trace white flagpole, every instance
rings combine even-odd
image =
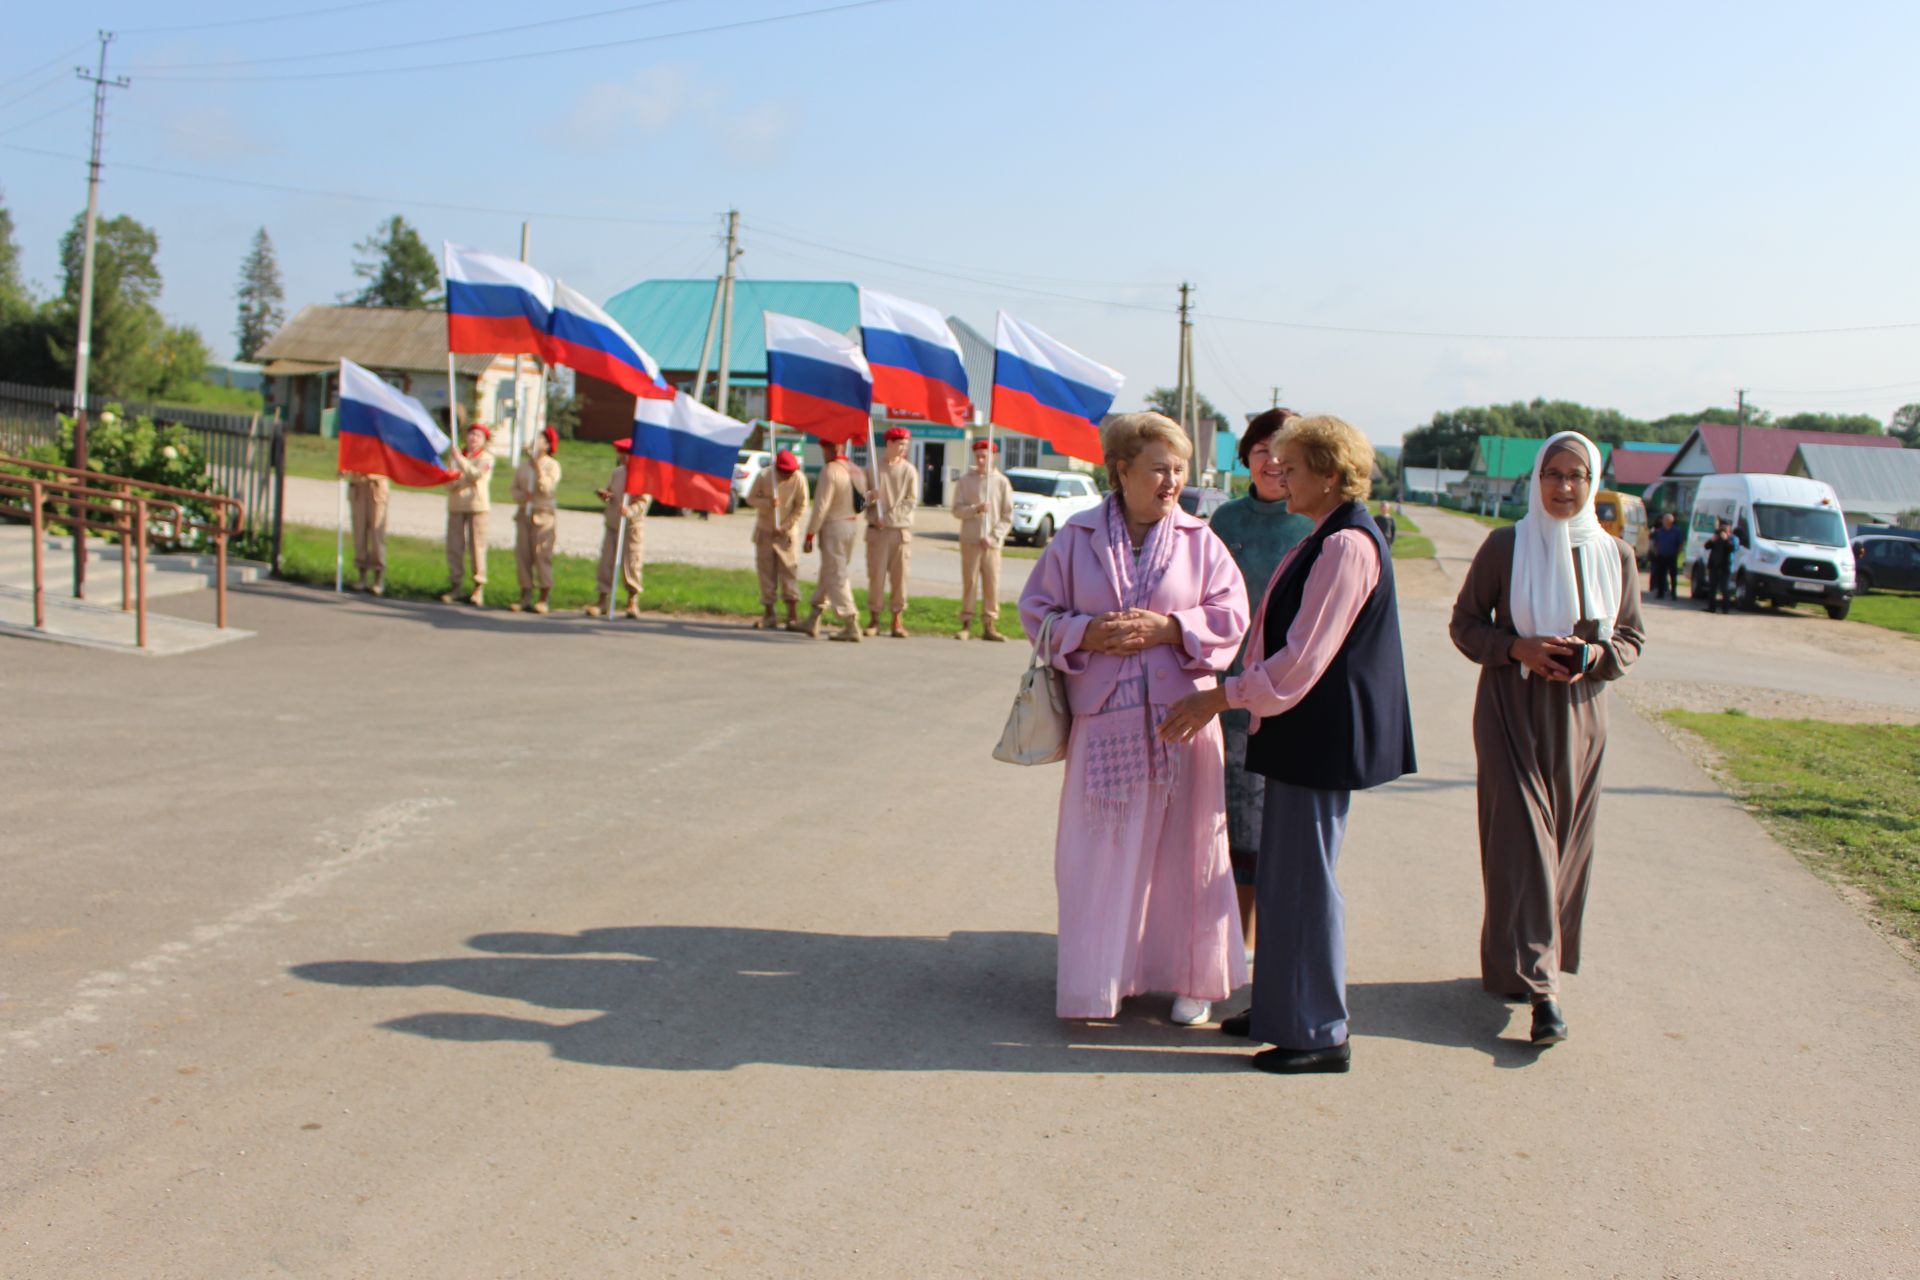
[[[343,569],[344,533],[347,499],[347,481],[343,475],[338,481],[336,554],[336,574],[335,589],[337,595],[343,593]]]
[[[879,480],[878,455],[881,444],[877,418],[870,416],[868,439],[869,465],[875,508],[879,517],[879,527],[884,529],[886,517],[885,496]],[[868,614],[877,623],[879,611],[878,602],[871,597],[876,579],[875,568],[872,563],[874,548],[879,539],[867,539],[866,545],[869,591]]]
[[[993,502],[995,467],[994,432],[990,411],[987,415],[986,451],[988,470],[984,476],[981,501],[986,508],[981,517],[983,535],[990,529],[993,512]],[[987,547],[981,546],[977,558],[979,581],[975,589],[984,631],[986,617],[984,591],[985,578],[984,567],[984,558]],[[992,625],[998,631],[998,602],[996,599]]]

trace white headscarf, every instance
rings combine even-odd
[[[1603,642],[1611,636],[1622,593],[1621,560],[1613,538],[1600,525],[1594,513],[1594,493],[1602,479],[1599,449],[1578,432],[1563,432],[1550,437],[1539,451],[1530,479],[1527,514],[1516,524],[1510,591],[1515,630],[1524,637],[1572,635],[1576,622],[1584,618],[1598,622],[1598,637]],[[1551,455],[1575,445],[1586,460],[1591,479],[1577,514],[1563,521],[1550,516],[1541,500],[1540,472]]]

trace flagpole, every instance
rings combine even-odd
[[[343,572],[344,530],[346,514],[347,481],[343,475],[338,479],[335,591],[337,595],[343,593]]]
[[[981,516],[983,534],[988,532],[993,511],[993,484],[995,461],[993,422],[990,409],[986,416],[986,434],[988,470],[983,479],[981,501],[986,508]],[[984,589],[984,558],[986,547],[978,548],[978,558],[980,582],[976,588],[984,628],[986,624]],[[990,622],[998,632],[998,601],[995,601],[996,613]]]
[[[880,443],[876,429],[877,421],[870,414],[868,438],[869,467],[875,507],[879,514],[879,527],[884,528],[886,519],[885,495],[879,479],[878,454]],[[868,604],[868,616],[878,620],[878,602],[871,598],[875,574],[872,557],[877,539],[865,538],[870,598]]]

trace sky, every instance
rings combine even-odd
[[[526,220],[535,264],[601,300],[645,278],[713,275],[726,208],[742,211],[745,276],[856,281],[936,305],[989,333],[1000,306],[1127,375],[1117,409],[1175,380],[1178,283],[1194,283],[1197,384],[1233,421],[1272,402],[1345,416],[1384,444],[1443,409],[1537,397],[1571,399],[1648,418],[1733,402],[1737,387],[1776,415],[1811,409],[1887,415],[1920,396],[1920,170],[1910,154],[1920,111],[1910,85],[1920,6],[1897,3],[1343,4],[1038,0],[560,0],[540,9],[501,0],[173,0],[16,6],[0,58],[0,186],[32,281],[55,289],[59,235],[84,205],[90,93],[69,68],[94,59],[96,29],[115,31],[108,68],[133,82],[109,95],[102,211],[134,216],[160,235],[164,311],[232,356],[235,282],[255,229],[268,228],[285,276],[289,313],[353,290],[354,244],[397,211],[423,234],[514,255]]]

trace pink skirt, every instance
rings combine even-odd
[[[1180,750],[1179,781],[1171,791],[1149,783],[1117,829],[1096,830],[1086,813],[1086,720],[1073,718],[1058,823],[1055,866],[1058,897],[1057,1015],[1062,1018],[1109,1018],[1124,998],[1151,991],[1220,1001],[1248,979],[1230,863],[1225,813],[1223,740],[1217,719]]]

